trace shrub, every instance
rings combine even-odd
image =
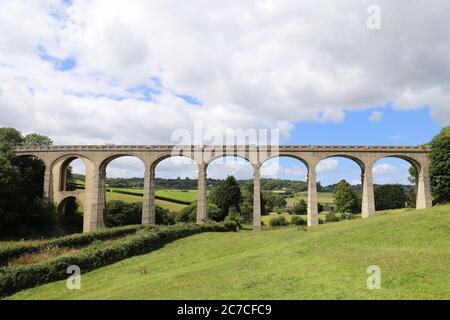
[[[244,217],[236,208],[230,206],[229,213],[225,219],[226,223],[230,223],[232,220],[236,224],[237,228],[240,228],[243,223],[245,222],[245,218]]]
[[[340,218],[342,220],[352,220],[357,218],[358,217],[354,214],[342,214]]]
[[[194,222],[196,221],[196,217],[197,205],[198,204],[194,203],[193,204],[181,210],[176,214],[175,219],[176,222],[186,222],[184,223],[190,222]]]
[[[340,221],[340,220],[339,216],[334,213],[328,213],[326,216],[326,217],[325,221],[328,222],[336,222]]]
[[[108,227],[116,227],[141,223],[142,213],[142,203],[127,203],[123,201],[116,200],[112,200],[107,202],[104,213],[105,225]]]
[[[147,253],[159,248],[165,244],[177,239],[203,232],[220,232],[229,231],[224,226],[214,223],[206,223],[202,225],[182,224],[169,227],[146,227],[138,233],[130,238],[106,248],[102,248],[97,250],[90,250],[75,256],[60,257],[54,260],[36,264],[20,266],[11,268],[0,268],[0,296],[4,296],[22,290],[46,283],[67,278],[67,268],[71,265],[78,265],[83,272],[87,272],[95,269],[130,257]]]
[[[273,227],[283,226],[287,226],[288,223],[283,215],[279,215],[279,216],[274,217],[269,220],[269,225]]]
[[[307,221],[301,217],[299,216],[292,216],[291,220],[291,224],[295,225],[299,225],[303,226],[307,225]]]
[[[302,200],[301,198],[300,202],[299,202],[294,205],[293,212],[296,214],[302,215],[307,213],[307,205],[303,198]]]
[[[237,231],[238,229],[238,223],[230,218],[231,217],[227,216],[224,221],[224,227],[228,229],[228,230]]]
[[[321,225],[319,224],[324,224],[324,220],[321,218],[318,219],[318,224]]]

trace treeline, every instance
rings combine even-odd
[[[303,181],[274,179],[273,178],[267,179],[263,178],[261,181],[261,188],[264,190],[280,190],[284,189],[293,191],[294,192],[302,192],[307,190],[307,182]],[[182,190],[197,189],[197,179],[183,178],[178,177],[174,179],[156,178],[156,184],[158,188],[165,189],[178,189]],[[134,178],[107,178],[106,181],[107,185],[112,188],[144,188],[144,179],[142,178],[132,177]],[[207,185],[210,187],[215,187],[221,184],[225,180],[219,179],[215,179],[207,178]],[[248,179],[246,180],[237,180],[238,185],[242,187],[253,181]],[[80,174],[72,174],[73,179],[85,181],[85,176]]]

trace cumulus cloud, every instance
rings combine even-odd
[[[378,164],[373,167],[373,174],[376,175],[381,175],[386,174],[393,173],[397,171],[397,167],[390,164]]]
[[[373,111],[370,116],[369,119],[372,122],[377,122],[381,121],[383,117],[383,113],[379,111]]]
[[[339,171],[339,161],[336,159],[324,159],[326,160],[322,160],[317,166],[316,171],[319,173],[331,172],[335,172]]]
[[[429,104],[434,118],[443,124],[450,124],[450,72],[449,44],[447,40],[448,20],[435,18],[449,12],[450,4],[446,1],[436,1],[432,4],[404,1],[380,1],[382,29],[374,31],[366,28],[368,2],[343,1],[336,7],[322,1],[247,2],[235,1],[216,3],[201,0],[181,4],[177,1],[141,1],[115,2],[74,0],[71,4],[57,0],[38,1],[2,1],[0,5],[0,105],[1,125],[15,126],[25,131],[38,131],[51,135],[57,143],[147,143],[168,142],[172,128],[190,127],[194,119],[202,120],[207,126],[221,130],[237,127],[248,128],[270,128],[282,125],[282,135],[287,136],[295,121],[342,122],[345,118],[345,111],[383,105],[389,100],[400,108],[414,108]]]

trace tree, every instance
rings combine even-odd
[[[361,208],[359,194],[353,189],[351,185],[344,180],[341,180],[337,185],[334,194],[334,208],[336,212],[343,213],[355,213],[360,212]]]
[[[415,166],[411,165],[408,170],[409,173],[408,180],[411,184],[416,185],[417,183],[417,174],[418,176],[417,170]]]
[[[31,133],[31,134],[26,135],[23,140],[23,144],[26,146],[49,146],[53,144],[53,140],[48,137],[47,136],[35,133]]]
[[[399,184],[387,184],[376,187],[374,192],[375,202],[375,206],[376,210],[382,210],[397,209],[404,208],[408,200],[408,195],[407,195],[403,186]]]
[[[302,198],[299,202],[295,204],[293,210],[294,214],[303,215],[307,213],[307,205],[304,199]]]
[[[222,221],[228,214],[230,207],[234,207],[238,210],[240,210],[240,206],[242,203],[242,196],[240,188],[236,180],[233,176],[228,176],[226,180],[211,191],[211,199],[212,203],[216,205],[220,210],[220,215],[213,220]]]
[[[11,160],[14,156],[13,148],[17,146],[22,145],[24,141],[24,139],[19,131],[13,128],[9,128],[3,127],[4,128],[0,128],[0,154],[7,158],[7,159]]]
[[[14,151],[14,147],[24,145],[26,140],[17,129],[9,128],[0,128],[0,157],[2,158],[0,171],[4,173],[9,172],[11,180],[7,184],[8,190],[13,191],[7,196],[2,196],[2,201],[0,201],[0,210],[3,218],[0,218],[0,223],[5,230],[1,235],[12,234],[16,236],[22,233],[26,236],[26,233],[32,230],[38,230],[42,233],[47,231],[51,232],[56,222],[56,215],[52,207],[44,206],[41,199],[43,193],[44,163],[38,159],[33,157],[15,157]],[[49,139],[44,136],[38,135],[39,139],[33,135],[35,143],[39,140],[48,143]]]
[[[262,195],[265,201],[265,206],[268,211],[273,211],[276,209],[284,209],[287,203],[284,197],[280,195],[273,192],[264,192]]]
[[[430,176],[430,183],[433,196],[435,203],[445,203],[450,202],[450,126],[443,128],[439,134],[432,139],[431,144],[432,150],[430,156],[430,160],[431,162],[429,170]]]

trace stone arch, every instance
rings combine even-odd
[[[145,160],[139,155],[131,153],[124,153],[122,154],[117,154],[109,155],[101,161],[100,166],[99,164],[100,171],[104,171],[110,162],[111,162],[117,159],[125,157],[131,157],[139,159],[143,164],[145,168],[146,165]]]
[[[351,161],[354,163],[356,163],[360,170],[361,192],[361,200],[359,204],[358,203],[359,208],[355,208],[356,212],[361,212],[364,217],[368,216],[374,212],[373,206],[371,201],[367,200],[368,194],[372,194],[371,199],[373,199],[373,195],[372,176],[370,164],[368,159],[364,155],[348,153],[334,152],[330,152],[320,157],[317,162],[317,167],[324,160],[334,158],[343,158]],[[346,182],[352,184],[350,180]]]
[[[393,153],[394,154],[388,154],[379,156],[374,159],[373,163],[375,164],[377,161],[388,158],[395,158],[400,159],[406,161],[412,165],[419,173],[423,165],[420,160],[415,157],[408,155],[397,154]]]
[[[199,165],[198,161],[192,157],[189,156],[189,155],[181,153],[179,154],[175,154],[169,153],[171,154],[167,154],[159,155],[151,164],[150,170],[151,169],[153,172],[156,168],[161,162],[171,158],[175,158],[179,157],[188,159],[195,163],[195,164]]]
[[[83,217],[80,217],[81,221],[80,229],[75,231],[79,231],[83,230],[85,222],[84,217],[87,213],[87,207],[84,199],[80,194],[72,193],[74,194],[66,195],[61,199],[57,205],[57,213],[61,223],[63,224],[63,227],[65,227],[67,222],[66,218],[67,218],[66,208],[68,204],[72,201],[76,202],[76,201],[80,202],[83,210]]]
[[[224,154],[215,155],[211,157],[205,161],[205,165],[208,167],[211,163],[219,159],[226,158],[238,158],[244,160],[250,164],[253,167],[258,164],[252,162],[249,158],[243,155],[234,153],[222,153]]]
[[[343,158],[354,161],[360,167],[362,172],[364,172],[366,166],[364,160],[355,155],[349,154],[336,153],[333,153],[320,157],[317,162],[318,165],[321,161],[332,158]]]
[[[378,161],[386,159],[399,159],[404,161],[408,163],[415,169],[416,173],[416,182],[414,187],[415,197],[415,205],[417,209],[424,208],[431,205],[426,203],[431,201],[429,194],[429,190],[428,177],[425,181],[419,177],[424,175],[428,175],[427,171],[427,167],[425,163],[419,158],[414,156],[394,153],[388,154],[381,155],[375,158],[373,162],[372,166],[375,166]],[[374,196],[375,206],[377,206]],[[410,201],[413,202],[413,200]]]
[[[272,155],[264,159],[260,162],[260,167],[261,167],[267,162],[273,159],[278,158],[286,157],[287,158],[291,158],[299,161],[305,165],[308,171],[310,170],[310,166],[313,166],[303,157],[298,155],[287,153],[279,153],[281,154]]]

